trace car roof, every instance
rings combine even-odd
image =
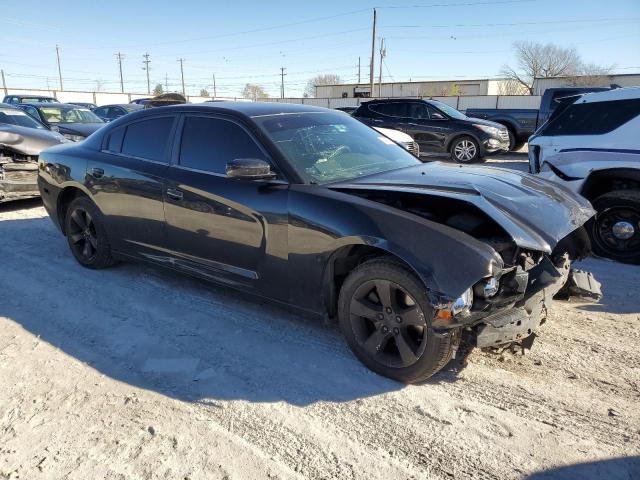
[[[420,102],[425,102],[434,101],[420,98],[403,98],[399,97],[401,98],[378,99],[374,99],[367,101],[361,103],[362,105],[372,103],[384,103],[405,102],[409,101]]]
[[[590,103],[597,102],[621,100],[636,99],[640,98],[640,87],[627,87],[623,88],[619,88],[598,92],[586,93],[579,98],[581,99],[576,101],[579,103]]]
[[[48,98],[53,99],[57,101],[54,97],[46,95],[32,94],[34,95],[22,94],[8,94],[4,97],[21,98]]]
[[[77,105],[68,103],[64,103],[56,102],[55,103],[49,102],[32,102],[34,103],[22,104],[20,105],[24,105],[36,107],[58,108],[61,107],[76,108],[79,106]]]
[[[174,112],[212,112],[233,114],[251,118],[263,116],[267,116],[283,114],[336,112],[326,108],[300,104],[281,103],[273,102],[244,102],[223,101],[219,102],[206,102],[195,104],[189,103],[176,105],[164,106],[146,109],[142,112],[136,112],[136,115],[147,114],[152,114],[156,112],[160,109],[164,111],[170,110]]]
[[[4,108],[8,108],[17,110],[21,110],[15,106],[15,105],[3,103],[0,102],[0,107]]]
[[[119,107],[136,108],[140,105],[133,103],[121,103],[119,104],[113,104],[99,105],[98,108],[109,107]]]

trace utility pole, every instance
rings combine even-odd
[[[286,74],[284,73],[285,69],[285,67],[282,67],[280,68],[281,72],[281,98],[285,99],[284,98],[284,91],[285,93],[284,86],[284,77]]]
[[[216,83],[215,74],[212,74],[213,82],[213,98],[215,99],[217,95],[216,92]]]
[[[360,84],[361,80],[361,57],[358,57],[358,84]]]
[[[377,15],[375,7],[373,10],[373,17],[372,40],[371,56],[370,69],[370,96],[373,97],[374,95],[374,71],[375,53],[375,49],[376,21]]]
[[[6,96],[8,93],[7,87],[6,84],[4,70],[0,70],[2,81],[4,92]]]
[[[381,38],[380,49],[380,55],[379,76],[379,89],[378,96],[382,97],[381,93],[382,81],[382,76],[383,60],[386,56],[386,49],[384,45],[385,41],[384,42],[384,38]]]
[[[63,83],[61,71],[60,57],[59,52],[59,47],[60,46],[56,45],[57,66],[58,67],[59,77],[60,90],[63,91]]]
[[[119,66],[119,71],[121,88],[121,92],[124,93],[123,73],[122,70],[122,60],[123,56],[119,51],[118,53],[114,55],[117,57]]]
[[[182,88],[182,92],[186,97],[185,85],[184,81],[184,77],[183,64],[184,60],[183,58],[179,58],[178,60],[180,63],[181,76]]]
[[[151,61],[150,62],[150,57],[149,53],[145,53],[143,56],[144,59],[142,63],[144,64],[143,69],[144,70],[146,71],[148,94],[151,94],[150,85],[150,75],[149,73],[150,69],[149,65]]]
[[[168,93],[169,92],[168,85],[168,76],[166,72],[165,75],[165,93]]]

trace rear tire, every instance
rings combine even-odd
[[[427,296],[424,284],[411,272],[399,262],[389,258],[379,258],[367,261],[355,269],[346,279],[340,291],[338,310],[339,323],[348,345],[359,360],[371,370],[386,377],[405,383],[416,383],[424,381],[444,367],[452,357],[452,332],[445,334],[435,333],[431,327],[434,311]]]
[[[459,163],[464,164],[473,163],[480,160],[480,151],[478,143],[470,136],[463,136],[453,141],[450,147],[450,151],[451,159]]]
[[[104,224],[104,220],[100,211],[90,199],[84,196],[80,196],[73,200],[68,206],[65,217],[65,230],[69,246],[73,255],[80,264],[86,268],[97,269],[107,268],[115,263],[111,254],[111,250]]]
[[[623,263],[640,264],[640,192],[631,190],[620,190],[607,193],[595,199],[592,203],[597,213],[595,218],[591,220],[588,228],[593,252],[597,255],[615,260]]]

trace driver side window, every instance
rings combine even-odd
[[[179,162],[181,166],[193,169],[222,175],[226,175],[226,165],[234,159],[261,159],[270,163],[266,156],[250,135],[236,123],[223,119],[211,117],[187,116],[184,122],[180,145]]]

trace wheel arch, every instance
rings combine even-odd
[[[350,244],[339,247],[330,254],[325,263],[323,277],[323,297],[325,310],[329,318],[333,318],[337,316],[338,298],[341,287],[348,275],[354,268],[368,260],[375,258],[384,257],[392,258],[411,272],[422,282],[424,282],[419,274],[409,263],[393,252],[377,246],[362,244]]]
[[[640,190],[640,169],[628,168],[614,168],[594,171],[588,176],[581,189],[580,194],[591,201],[602,195],[615,190]]]
[[[66,235],[65,227],[66,225],[66,213],[68,205],[75,199],[80,196],[84,196],[90,199],[90,194],[86,189],[79,185],[68,185],[62,189],[58,195],[56,205],[56,213],[62,233]]]

